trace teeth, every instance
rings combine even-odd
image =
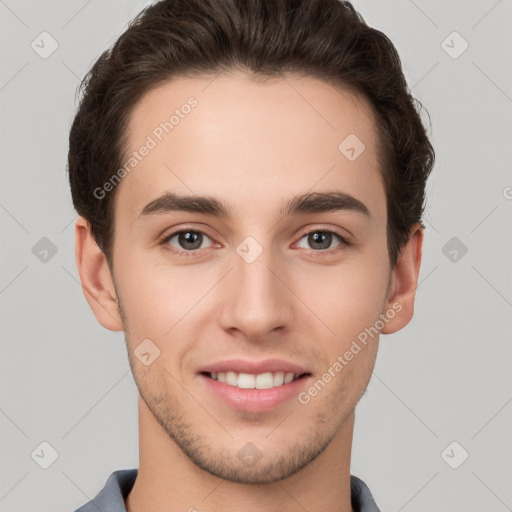
[[[276,386],[282,385],[284,382],[284,372],[280,371],[274,373],[273,381],[273,385]]]
[[[273,387],[274,387],[273,380],[273,374],[270,372],[266,372],[268,373],[258,374],[255,379],[255,385],[256,389],[269,389]]]
[[[223,381],[232,386],[237,386],[238,380],[237,374],[236,373],[232,371],[228,371],[225,375],[225,380]]]
[[[285,384],[291,382],[294,378],[294,374],[292,373],[287,373],[284,377],[284,382]]]
[[[291,372],[286,373],[282,371],[261,373],[256,375],[244,373],[237,373],[233,371],[228,371],[226,372],[210,373],[211,378],[235,387],[247,389],[268,389],[289,383],[299,377]]]
[[[239,373],[237,379],[238,381],[236,385],[240,388],[247,388],[245,389],[255,388],[256,380],[255,376],[251,374]],[[231,384],[230,383],[226,381],[227,384]]]

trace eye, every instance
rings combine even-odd
[[[192,229],[181,229],[166,236],[160,243],[167,250],[174,254],[182,256],[193,256],[201,249],[207,248],[207,240],[212,240],[206,233],[200,230]],[[304,234],[296,244],[302,248],[308,248],[301,245],[301,241],[305,238],[308,245],[318,253],[327,252],[331,253],[342,249],[352,244],[340,234],[334,231],[316,229]],[[333,243],[337,238],[339,242],[338,245],[333,251],[328,251]]]
[[[186,229],[172,233],[163,239],[161,243],[173,253],[180,254],[184,254],[189,253],[193,254],[197,250],[204,248],[203,244],[207,238],[211,240],[207,234],[198,230]],[[176,247],[173,243],[173,239],[175,244],[177,244],[177,250],[173,250],[172,247]]]
[[[300,241],[306,238],[306,243],[310,244],[310,248],[316,249],[320,251],[324,251],[330,248],[332,243],[336,238],[340,241],[339,248],[351,245],[346,239],[336,232],[328,230],[321,230],[317,229],[304,234],[301,238],[298,243],[299,247],[306,248],[300,245]]]

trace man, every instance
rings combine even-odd
[[[99,58],[82,84],[84,94],[70,134],[69,169],[73,201],[79,215],[76,225],[76,260],[85,296],[99,323],[107,329],[125,333],[129,361],[139,392],[139,468],[113,472],[100,494],[78,511],[262,511],[379,511],[367,485],[349,471],[356,405],[367,387],[375,363],[380,333],[393,334],[411,321],[421,258],[425,188],[435,155],[406,84],[397,52],[387,37],[368,26],[349,3],[336,0],[164,0],[144,10],[112,47]]]

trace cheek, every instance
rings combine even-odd
[[[130,328],[137,336],[161,338],[185,315],[192,305],[190,302],[195,298],[193,280],[183,273],[172,271],[170,267],[162,264],[154,264],[147,258],[142,258],[129,257],[118,265],[119,270],[117,273],[118,287],[122,300],[123,309]]]
[[[330,273],[330,276],[323,281],[322,294],[318,293],[319,288],[314,288],[318,291],[314,295],[313,302],[319,317],[329,326],[331,333],[330,337],[337,349],[340,350],[354,339],[367,328],[374,325],[382,311],[383,302],[386,294],[389,275],[385,265],[373,262],[373,264],[366,264],[348,265]],[[314,283],[318,286],[320,284],[317,279]]]

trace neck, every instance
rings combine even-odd
[[[292,512],[299,508],[311,512],[352,512],[350,489],[350,460],[353,430],[355,417],[353,412],[349,415],[325,450],[301,470],[287,478],[267,484],[243,484],[222,479],[196,466],[166,433],[154,418],[144,402],[139,395],[139,465],[137,478],[125,502],[127,512],[141,512],[145,510],[173,512],[178,511],[200,512],[231,511],[258,512],[265,509],[281,510],[279,512]]]

